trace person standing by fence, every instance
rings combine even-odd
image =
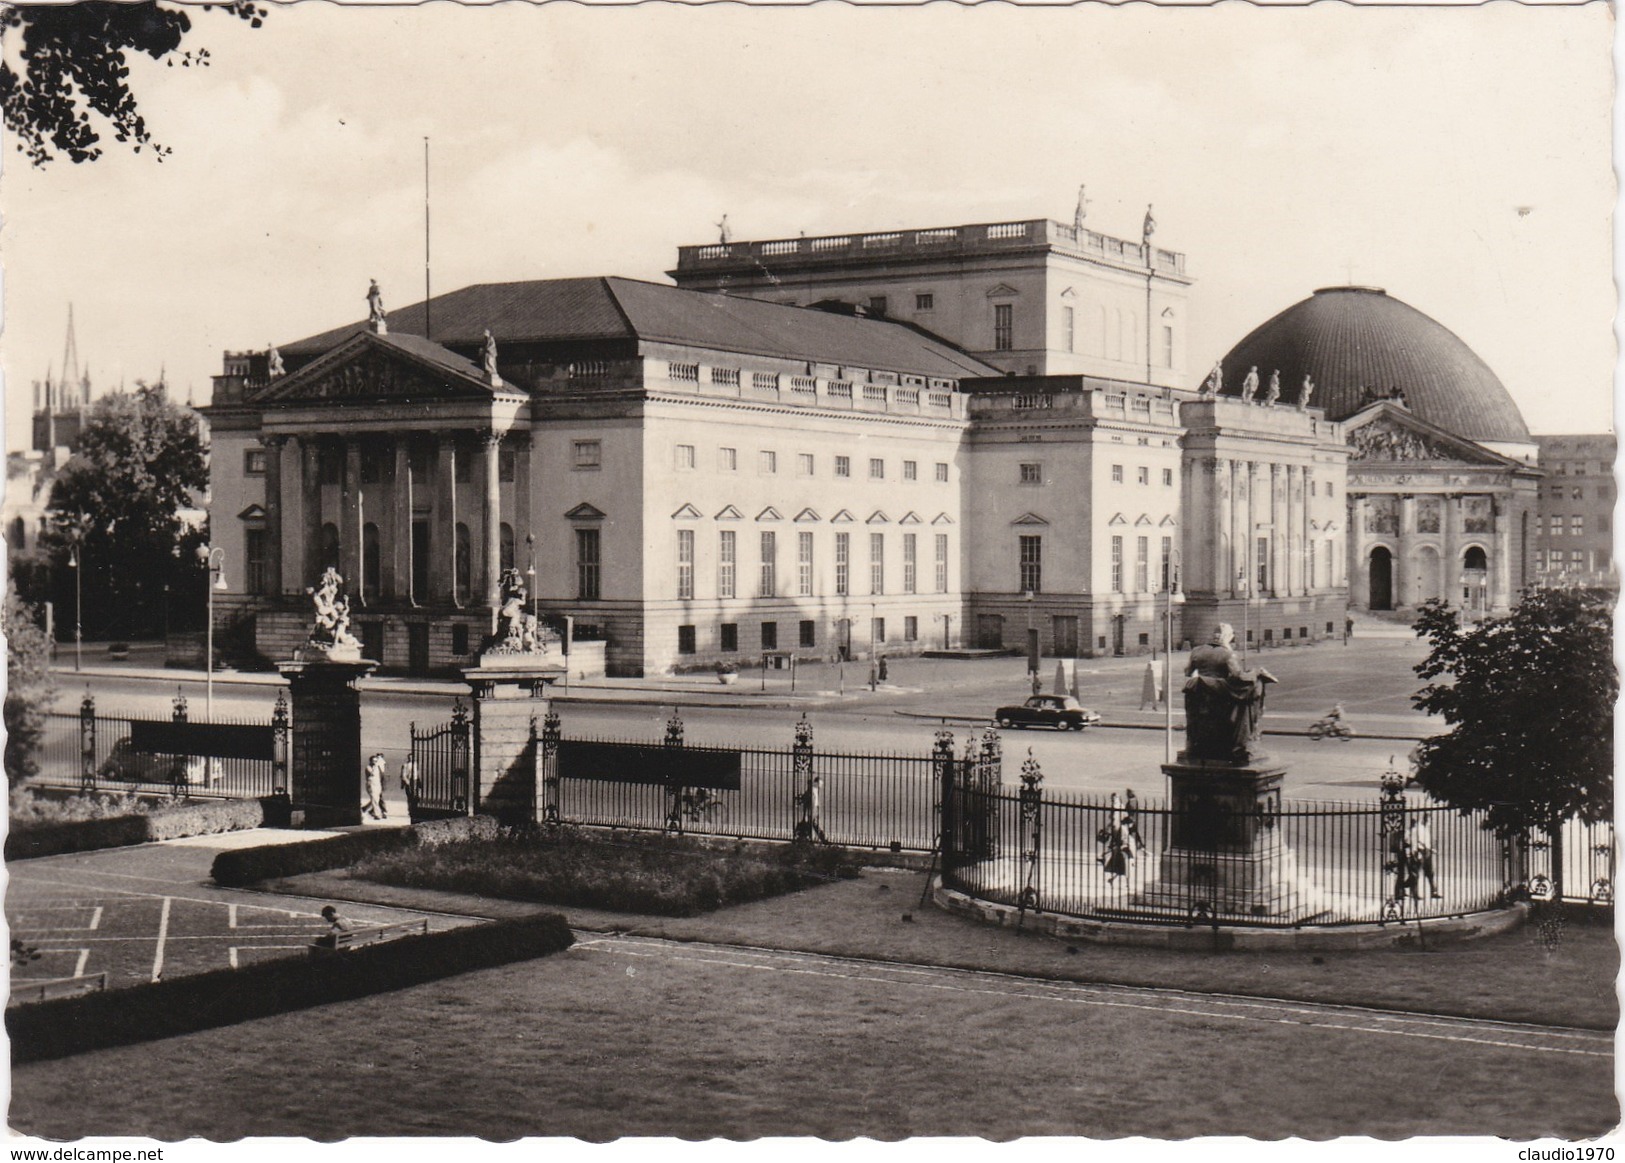
[[[1428,884],[1431,899],[1441,899],[1441,894],[1438,890],[1435,871],[1434,849],[1430,831],[1424,818],[1418,815],[1412,817],[1406,838],[1406,845],[1409,855],[1409,867],[1407,881],[1411,897],[1419,900],[1420,879],[1425,876]]]
[[[421,777],[415,755],[409,752],[400,769],[400,780],[403,795],[407,804],[409,817],[415,816],[415,807],[421,791]]]
[[[384,795],[383,783],[386,772],[386,766],[383,753],[374,753],[368,761],[365,773],[367,800],[364,806],[364,812],[376,820],[387,819],[387,808]]]

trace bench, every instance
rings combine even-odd
[[[430,922],[425,918],[420,920],[354,929],[325,935],[312,942],[310,952],[312,956],[340,953],[344,951],[415,935],[428,935]]]
[[[103,972],[94,975],[64,978],[27,980],[15,979],[11,982],[10,1004],[18,1004],[77,995],[82,993],[106,990],[107,974]]]

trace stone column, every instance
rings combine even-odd
[[[1228,577],[1225,588],[1231,598],[1236,598],[1242,593],[1237,579],[1245,568],[1246,540],[1244,530],[1247,507],[1250,496],[1250,484],[1243,470],[1243,462],[1231,460],[1228,462],[1231,485],[1230,494],[1230,553],[1227,565]]]
[[[412,506],[413,484],[411,478],[410,433],[404,433],[397,437],[394,446],[395,473],[392,512],[392,576],[386,579],[389,583],[387,595],[391,600],[405,602],[411,598],[412,556]]]
[[[1366,567],[1366,552],[1368,535],[1366,531],[1368,503],[1367,497],[1361,493],[1349,497],[1349,531],[1347,556],[1345,566],[1348,579],[1351,605],[1366,609],[1370,607],[1369,573]]]
[[[1270,596],[1283,596],[1288,590],[1286,562],[1287,536],[1286,501],[1285,493],[1286,483],[1283,466],[1273,463],[1268,466],[1270,486],[1269,590]]]
[[[1257,529],[1261,508],[1257,496],[1260,476],[1257,462],[1247,461],[1246,468],[1248,487],[1244,533],[1242,544],[1247,584],[1244,592],[1253,597],[1260,597],[1264,588],[1258,582],[1256,545]]]
[[[1511,532],[1512,514],[1506,499],[1492,494],[1493,530],[1493,555],[1489,565],[1489,603],[1491,611],[1506,611],[1510,605],[1513,550]]]
[[[515,454],[515,472],[513,486],[516,568],[527,569],[531,562],[517,560],[528,535],[535,535],[531,513],[531,457],[534,453],[534,445],[527,433],[510,434]],[[534,586],[535,580],[527,577],[527,584]]]
[[[1202,475],[1209,485],[1211,553],[1207,557],[1206,569],[1211,570],[1211,590],[1215,598],[1221,598],[1229,592],[1230,585],[1225,576],[1228,566],[1226,549],[1229,538],[1228,526],[1231,520],[1231,500],[1228,462],[1220,459],[1204,461]],[[1197,547],[1193,546],[1185,550],[1186,570],[1192,573],[1191,566],[1201,566],[1200,557],[1191,552]]]
[[[342,498],[338,522],[339,536],[339,569],[348,592],[359,594],[362,589],[360,567],[358,510],[361,492],[360,477],[360,445],[355,438],[344,441],[344,460],[342,480]]]
[[[1310,548],[1314,535],[1311,525],[1314,480],[1311,467],[1303,466],[1300,471],[1298,527],[1304,548],[1301,556],[1302,564],[1302,594],[1311,595],[1316,587],[1315,571],[1309,566],[1314,551]],[[1331,570],[1333,563],[1327,562],[1327,569]]]
[[[282,456],[288,437],[279,435],[261,437],[260,442],[266,450],[266,464],[264,481],[265,539],[265,589],[270,596],[277,597],[284,593],[285,587],[282,575],[283,503]]]
[[[419,604],[434,604],[454,599],[455,590],[456,520],[454,499],[456,443],[454,435],[443,433],[438,436],[432,521],[434,532],[431,540],[430,567],[431,595],[418,595]]]
[[[1441,555],[1441,588],[1444,598],[1451,605],[1459,608],[1462,604],[1462,570],[1457,543],[1456,528],[1459,516],[1458,510],[1459,496],[1447,494],[1441,497],[1441,522],[1440,533]]]
[[[482,523],[483,565],[479,581],[482,604],[488,606],[491,612],[491,630],[495,632],[497,613],[500,602],[500,518],[501,514],[499,469],[502,434],[494,430],[482,434],[481,444],[484,464],[482,506]]]
[[[321,567],[322,486],[321,481],[321,446],[319,440],[300,438],[303,505],[303,514],[299,568],[295,578],[298,591],[316,584]]]
[[[1401,498],[1400,514],[1395,554],[1396,560],[1394,594],[1396,607],[1413,605],[1416,600],[1416,580],[1413,574],[1412,548],[1414,544],[1416,504],[1414,494],[1403,494]]]

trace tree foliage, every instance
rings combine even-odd
[[[1613,710],[1620,683],[1612,659],[1611,597],[1597,590],[1543,589],[1528,591],[1509,616],[1464,627],[1457,610],[1435,602],[1424,607],[1414,627],[1433,647],[1416,672],[1431,683],[1412,698],[1417,708],[1442,717],[1451,731],[1423,741],[1418,750],[1417,776],[1424,791],[1455,808],[1486,808],[1491,826],[1503,832],[1531,828],[1552,832],[1566,819],[1613,819]]]
[[[208,49],[184,50],[180,46],[191,28],[190,14],[152,2],[128,3],[87,0],[77,3],[0,5],[0,39],[10,40],[4,62],[0,64],[0,103],[6,128],[17,136],[17,148],[39,167],[63,153],[76,164],[101,157],[99,125],[106,124],[118,142],[131,143],[135,153],[147,146],[160,160],[171,151],[153,140],[130,87],[128,54],[141,53],[172,66],[208,65]],[[230,0],[201,8],[220,8],[259,28],[267,12],[248,0]]]
[[[114,393],[97,400],[88,411],[75,454],[61,470],[49,500],[54,523],[46,535],[58,581],[58,609],[71,601],[82,607],[86,624],[122,638],[155,632],[162,626],[166,586],[195,587],[202,573],[190,551],[199,539],[182,521],[181,510],[197,507],[209,477],[197,413],[169,400],[162,385],[141,385],[132,393]],[[79,593],[64,592],[74,581],[68,561],[70,551],[77,554]]]
[[[7,654],[7,680],[3,711],[7,736],[4,748],[4,762],[10,786],[14,787],[37,774],[48,709],[55,695],[55,683],[50,667],[50,645],[36,618],[36,612],[22,603],[13,591],[7,591],[3,609],[3,624]]]

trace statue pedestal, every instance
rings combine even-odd
[[[289,791],[293,812],[302,813],[306,827],[359,826],[364,790],[359,693],[353,683],[371,673],[379,664],[365,659],[346,661],[324,657],[311,661],[296,660],[282,664],[278,670],[289,682],[292,719]]]
[[[515,655],[487,655],[480,658],[480,665],[461,671],[470,688],[473,710],[471,729],[473,781],[477,789],[477,810],[512,824],[537,818],[537,720],[547,712],[546,687],[564,674],[562,668],[545,664],[544,659]]]
[[[1181,751],[1180,762],[1161,765],[1168,781],[1170,814],[1167,844],[1159,859],[1157,879],[1134,898],[1132,904],[1158,910],[1175,910],[1186,916],[1214,915],[1307,919],[1311,913],[1286,875],[1288,861],[1276,822],[1280,806],[1280,787],[1286,767],[1265,762],[1244,766],[1212,762],[1188,762]]]

